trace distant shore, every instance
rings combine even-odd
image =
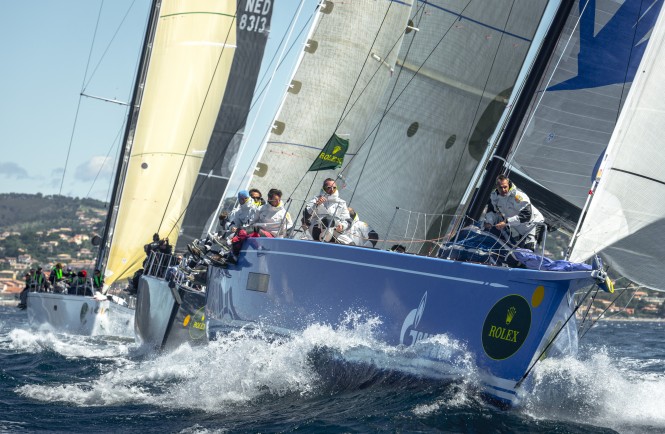
[[[604,316],[601,320],[601,321],[626,322],[665,322],[665,318],[653,318],[635,317],[631,318],[621,317],[611,317],[605,318]]]

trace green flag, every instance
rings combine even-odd
[[[326,170],[340,168],[343,163],[344,156],[348,148],[349,144],[349,140],[342,139],[335,134],[334,133],[307,171],[313,171]]]

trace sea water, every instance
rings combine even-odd
[[[167,354],[142,354],[132,341],[61,335],[28,329],[25,313],[10,307],[0,307],[0,432],[206,432],[466,432],[621,433],[665,432],[665,322],[600,322],[582,339],[580,353],[576,358],[542,361],[532,373],[533,392],[525,396],[521,407],[506,411],[494,408],[479,397],[477,371],[458,343],[440,336],[428,343],[452,361],[439,380],[427,380],[400,369],[400,360],[411,355],[382,345],[375,335],[380,319],[358,317],[332,325],[316,324],[290,339],[269,339],[258,329],[221,336],[206,347],[184,346]],[[446,372],[458,376],[456,381],[446,380]]]

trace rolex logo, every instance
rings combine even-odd
[[[512,321],[516,313],[516,308],[513,306],[512,306],[508,309],[506,317],[506,324],[509,325]]]
[[[342,148],[341,146],[335,146],[333,149],[332,153],[333,155],[339,152]]]

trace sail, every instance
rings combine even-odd
[[[602,169],[602,176],[575,244],[571,259],[581,261],[600,251],[609,260],[611,268],[634,282],[656,289],[665,289],[665,268],[662,263],[665,256],[665,187],[665,157],[661,144],[665,127],[662,122],[665,117],[665,83],[662,78],[662,72],[665,68],[665,18],[661,12],[652,34],[634,82],[611,138]]]
[[[311,172],[303,183],[299,182],[333,133],[350,142],[348,157],[363,139],[366,126],[392,74],[392,70],[412,6],[403,2],[365,0],[349,2],[324,1],[318,19],[307,43],[300,63],[264,148],[250,185],[261,190],[264,196],[270,188],[280,188],[286,197],[294,198],[294,207],[299,207],[307,199],[313,182],[317,193],[324,178],[331,175],[331,171]]]
[[[124,179],[117,188],[121,188],[114,228],[110,230],[111,243],[105,272],[107,284],[132,275],[141,266],[145,256],[143,247],[155,232],[175,245],[184,211],[187,206],[201,163],[212,133],[223,97],[236,43],[235,19],[236,3],[207,0],[192,2],[181,0],[163,0],[161,6],[153,41],[147,41],[151,48],[140,107],[133,133],[128,135],[124,146],[130,149]]]
[[[423,228],[436,228],[436,234],[448,225],[440,219],[442,214],[448,214],[447,219],[455,212],[503,114],[548,2],[544,1],[443,2],[434,1],[415,4],[411,20],[418,31],[406,33],[392,79],[369,125],[364,143],[346,169],[347,178],[356,184],[350,203],[362,218],[384,237],[392,238],[388,231],[391,226],[405,228],[406,222],[390,221],[397,207],[408,212],[402,215],[406,221],[411,217],[408,211],[423,213],[419,225]],[[438,221],[431,216],[438,215]]]
[[[648,40],[651,31],[662,5],[662,0],[647,2],[603,0],[580,0],[573,8],[560,38],[553,56],[524,123],[524,131],[518,143],[514,145],[510,162],[517,170],[510,175],[518,186],[528,194],[551,221],[572,231],[578,220],[594,176],[594,167],[606,148]]]
[[[272,5],[271,1],[259,2],[248,0],[238,0],[238,16],[235,22],[236,48],[228,80],[228,84],[207,149],[194,188],[181,229],[181,234],[178,240],[178,246],[183,246],[200,237],[211,220],[216,220],[214,214],[234,168],[253,96],[271,23]]]

